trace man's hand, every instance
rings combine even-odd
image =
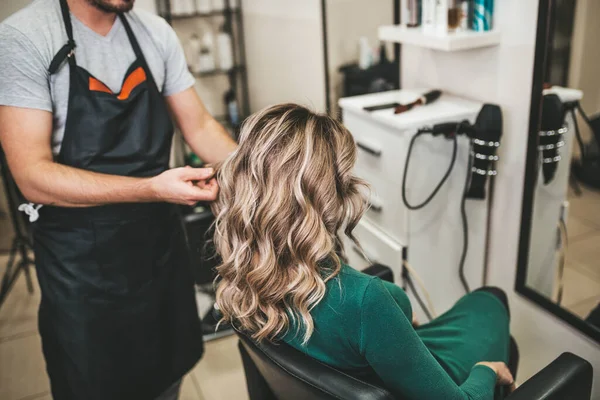
[[[215,179],[213,179],[214,172],[212,168],[200,168],[198,169],[186,167],[184,168],[177,168],[166,171],[155,177],[150,179],[150,186],[157,199],[161,201],[192,206],[200,201],[211,201],[215,200],[218,193],[218,186]]]
[[[420,326],[420,324],[417,318],[415,313],[413,311],[412,320],[412,326],[416,328],[416,327]]]

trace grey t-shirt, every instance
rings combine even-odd
[[[53,113],[52,149],[54,154],[58,154],[63,136],[68,104],[69,78],[69,65],[65,62],[55,75],[49,76],[48,68],[55,55],[66,43],[67,37],[61,14],[59,0],[35,0],[28,6],[0,23],[0,105],[46,110]],[[127,13],[128,20],[145,57],[157,85],[164,96],[169,96],[194,86],[195,80],[188,70],[183,50],[175,33],[165,20],[148,12],[136,10]],[[115,93],[119,93],[125,75],[135,56],[121,20],[117,18],[110,32],[105,36],[100,35],[89,28],[71,14],[75,42],[77,46],[75,50],[77,64],[104,83]]]

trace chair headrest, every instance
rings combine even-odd
[[[302,400],[306,399],[325,400],[335,399],[354,400],[395,400],[394,396],[384,389],[362,381],[322,363],[284,343],[273,344],[266,341],[259,343],[255,342],[243,333],[237,332],[242,345],[277,398],[281,400]]]

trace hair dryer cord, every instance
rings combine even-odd
[[[420,130],[412,137],[409,146],[403,173],[402,188],[402,198],[405,206],[410,210],[418,210],[429,204],[439,191],[448,178],[454,166],[457,156],[457,150],[458,146],[456,134],[452,136],[453,142],[453,151],[450,163],[446,172],[431,194],[421,203],[415,205],[409,204],[406,194],[406,182],[409,164],[415,140],[420,136],[426,133],[431,133],[426,130]]]
[[[466,199],[471,176],[471,170],[473,162],[473,158],[472,145],[470,145],[468,162],[467,163],[467,170],[465,184],[461,201],[461,214],[463,234],[463,246],[459,266],[459,276],[466,293],[470,293],[470,288],[464,272],[465,263],[468,250],[469,241],[468,236],[468,222],[466,212]]]

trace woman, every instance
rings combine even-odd
[[[252,116],[242,128],[239,148],[222,165],[217,176],[220,187],[219,197],[214,206],[217,214],[215,244],[222,258],[218,271],[217,303],[225,319],[257,340],[283,341],[320,361],[364,379],[377,382],[400,397],[408,399],[493,399],[495,384],[510,385],[514,381],[506,365],[509,344],[508,311],[499,299],[489,292],[477,291],[464,297],[447,313],[418,328],[412,327],[412,309],[406,293],[399,287],[361,273],[342,263],[335,250],[341,248],[340,231],[356,242],[351,233],[365,210],[364,182],[352,175],[356,152],[352,136],[340,123],[324,115],[318,115],[299,105],[285,104],[268,108]]]

